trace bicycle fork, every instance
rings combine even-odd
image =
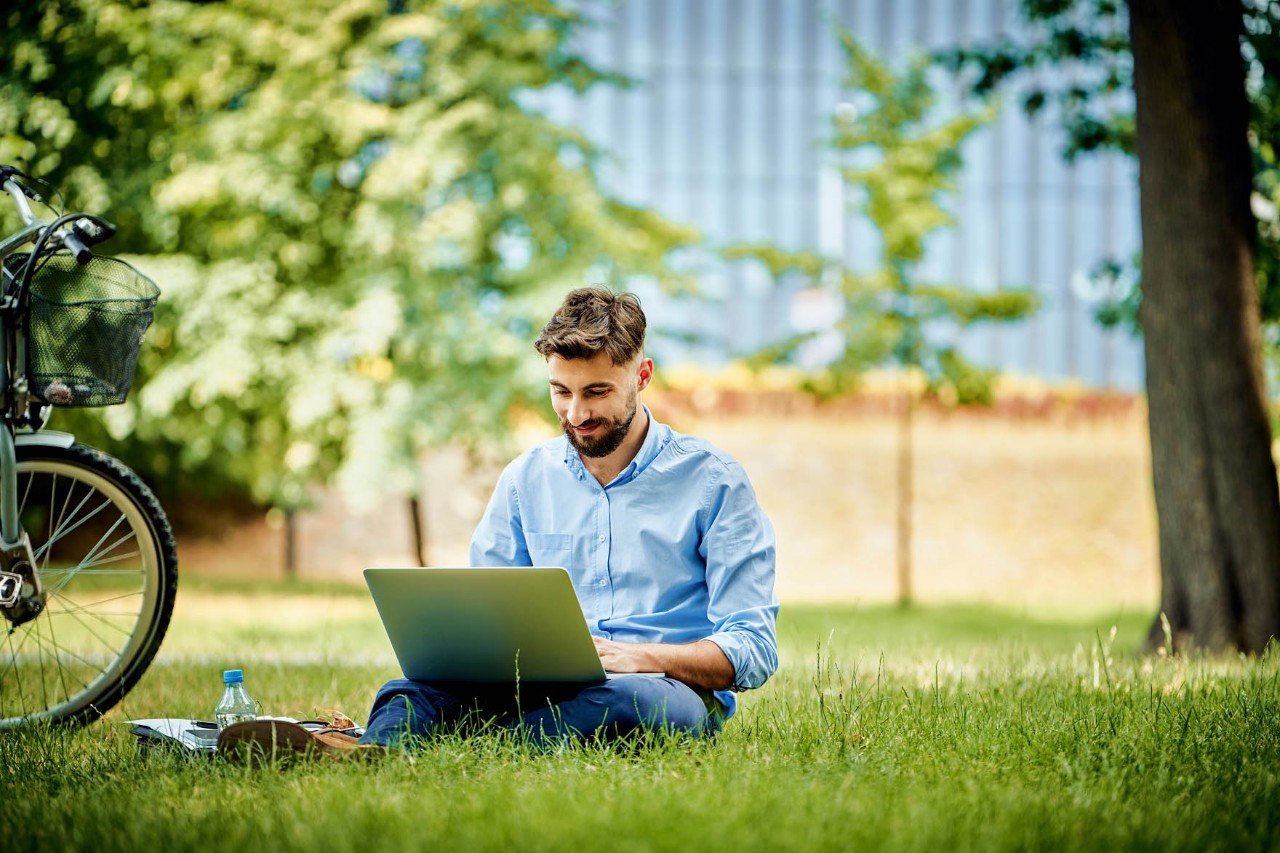
[[[15,442],[13,433],[7,428],[0,428],[0,609],[15,627],[34,618],[43,610],[45,598],[27,533],[20,529],[17,508],[17,483]]]
[[[9,418],[0,424],[0,613],[15,627],[33,619],[44,609],[46,596],[36,568],[29,537],[20,527],[17,498],[16,423],[14,416],[25,409],[27,399],[25,357],[22,333],[10,320],[18,305],[6,279],[0,309],[6,315],[0,326],[0,391],[9,405]],[[44,225],[33,214],[23,190],[7,171],[0,179],[0,186],[14,199],[26,227],[0,245],[0,259],[5,258],[19,246],[34,238]],[[10,363],[11,343],[15,343],[16,363]],[[14,408],[15,397],[23,401],[23,410]]]
[[[20,526],[18,510],[16,440],[11,424],[0,424],[0,612],[15,627],[33,619],[44,609],[46,596],[36,568],[28,534]],[[0,365],[0,387],[7,387],[9,378],[4,367]],[[4,334],[0,331],[0,345],[4,345]]]

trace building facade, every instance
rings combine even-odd
[[[621,0],[579,5],[595,23],[580,34],[580,49],[598,65],[636,79],[633,89],[598,87],[582,97],[556,96],[538,105],[563,122],[580,127],[612,155],[601,176],[611,192],[701,230],[713,247],[767,241],[789,250],[818,250],[862,271],[876,267],[879,238],[851,204],[857,193],[844,185],[822,143],[835,109],[851,95],[843,90],[844,58],[834,31],[837,22],[897,69],[914,53],[988,41],[1021,25],[1014,0]],[[1127,330],[1103,330],[1092,317],[1098,300],[1087,274],[1103,259],[1132,260],[1139,248],[1136,165],[1118,154],[1086,155],[1069,165],[1062,156],[1065,137],[1053,115],[1027,118],[1016,89],[1006,94],[1000,116],[965,142],[958,194],[947,203],[957,225],[934,234],[919,270],[920,281],[956,283],[979,290],[1026,286],[1036,291],[1042,305],[1034,316],[1008,327],[979,327],[955,333],[960,349],[981,364],[1052,381],[1077,380],[1090,386],[1135,390],[1143,385],[1141,344]],[[690,261],[699,281],[699,297],[672,297],[639,283],[654,325],[684,334],[655,344],[657,354],[669,362],[691,359],[712,364],[747,354],[813,323],[812,296],[804,283],[772,282],[759,263],[729,263],[705,255]],[[941,114],[960,104],[960,85],[940,70],[936,78]]]

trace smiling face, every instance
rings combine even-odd
[[[602,352],[589,359],[566,359],[558,355],[548,357],[549,378],[552,405],[569,440],[582,456],[597,459],[607,457],[620,449],[630,434],[638,405],[638,395],[648,384],[652,376],[652,360],[640,357],[625,365],[615,365],[607,354]]]

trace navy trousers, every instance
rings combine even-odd
[[[497,725],[522,732],[535,744],[544,746],[571,740],[622,739],[640,731],[671,731],[700,736],[714,734],[723,722],[719,705],[710,694],[702,694],[675,679],[646,676],[624,676],[593,684],[522,684],[517,694],[516,685],[489,685],[458,683],[425,683],[399,678],[386,683],[377,693],[362,742],[387,746],[404,746],[412,739],[426,737],[444,726]]]

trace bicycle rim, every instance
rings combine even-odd
[[[45,610],[34,620],[17,627],[0,621],[0,726],[0,730],[37,721],[80,723],[91,721],[117,703],[139,678],[154,655],[169,621],[176,584],[176,565],[171,532],[154,497],[129,469],[96,451],[76,446],[66,449],[42,447],[18,448],[18,493],[20,522],[31,538],[33,555],[47,594]]]

